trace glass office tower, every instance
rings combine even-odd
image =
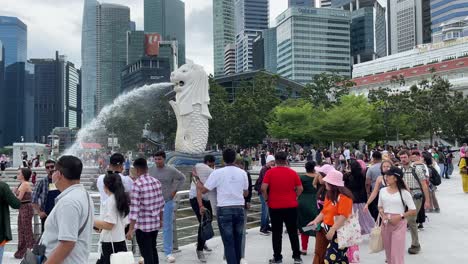
[[[0,40],[5,48],[5,66],[18,62],[27,62],[27,26],[19,19],[15,17],[0,16]]]
[[[300,8],[290,8],[281,14],[276,18],[277,26],[277,73],[282,76],[300,83],[305,84],[309,83],[312,79],[314,75],[325,72],[330,73],[335,73],[347,77],[351,77],[350,44],[350,11],[328,8]]]

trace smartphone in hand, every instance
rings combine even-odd
[[[316,225],[309,225],[311,226],[306,226],[302,228],[302,231],[305,232],[309,231],[314,230],[316,229]]]

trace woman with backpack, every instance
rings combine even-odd
[[[115,173],[107,174],[104,178],[104,190],[109,196],[104,205],[104,207],[101,211],[101,220],[94,220],[94,227],[101,230],[100,239],[102,243],[102,255],[98,263],[106,264],[110,264],[110,258],[111,254],[121,252],[126,252],[127,248],[125,240],[125,226],[129,223],[128,219],[128,215],[130,211],[130,206],[129,208],[130,201],[125,191],[120,175]]]
[[[429,176],[429,182],[428,180],[429,187],[431,208],[427,209],[428,212],[433,212],[440,213],[440,209],[439,205],[438,200],[435,193],[437,189],[437,185],[440,184],[440,169],[430,153],[425,151],[426,152],[422,152],[422,154],[424,162],[428,168]]]
[[[406,241],[407,217],[416,215],[416,207],[410,193],[407,189],[403,180],[403,172],[400,168],[392,166],[384,175],[387,186],[380,190],[378,203],[379,213],[383,223],[382,226],[382,234],[383,244],[386,255],[386,262],[389,264],[404,264],[404,257],[406,252],[405,247]]]

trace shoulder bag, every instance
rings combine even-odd
[[[340,249],[347,248],[358,244],[362,241],[361,228],[359,222],[358,216],[358,212],[354,212],[352,209],[352,214],[347,218],[343,226],[337,230],[337,235],[338,245]],[[338,200],[339,203],[339,197]]]
[[[135,263],[135,259],[132,251],[125,251],[117,252],[116,254],[113,243],[112,234],[110,233],[111,242],[112,250],[113,253],[110,256],[110,264],[133,264]]]
[[[417,180],[419,187],[420,187],[421,193],[418,193],[414,195],[413,196],[414,199],[420,199],[424,197],[422,185],[420,180],[417,174],[416,173],[416,169],[417,168],[413,167],[411,168],[413,177]]]
[[[380,213],[379,215],[376,222],[374,227],[371,231],[370,235],[369,244],[370,253],[377,253],[383,250],[384,249],[383,245],[382,232],[380,223],[382,223]]]
[[[209,210],[205,210],[207,211],[202,215],[201,220],[200,226],[201,230],[201,235],[204,241],[205,240],[206,241],[214,237],[214,231],[212,225],[212,215],[210,211]]]
[[[40,264],[45,262],[46,260],[45,254],[46,248],[47,247],[40,242],[38,244],[34,245],[32,249],[27,249],[27,250],[23,259],[20,264]],[[88,192],[86,192],[87,199],[88,203],[88,214],[84,224],[83,225],[79,230],[78,234],[78,238],[80,236],[86,227],[89,218],[91,213],[91,206],[89,206],[90,202],[90,200]],[[42,235],[41,233],[41,238],[38,240],[41,241]]]

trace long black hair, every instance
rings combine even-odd
[[[423,153],[422,151],[422,156],[427,166],[431,166],[433,163],[432,155],[429,152],[425,151]]]
[[[108,173],[104,178],[104,184],[111,193],[113,193],[115,198],[116,202],[117,209],[120,214],[120,215],[124,217],[128,215],[130,210],[129,203],[129,199],[125,191],[120,175],[116,173]]]

